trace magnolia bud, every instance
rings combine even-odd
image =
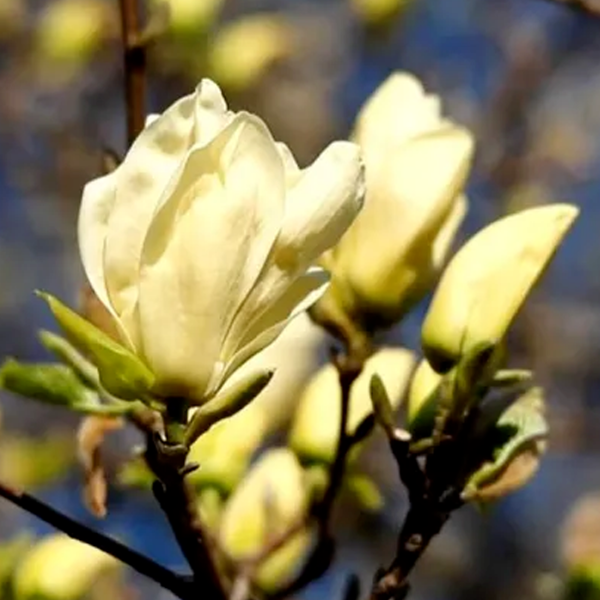
[[[387,25],[392,21],[404,10],[410,6],[413,0],[351,0],[352,9],[367,27],[379,27]]]
[[[258,553],[274,536],[281,535],[298,522],[307,509],[309,496],[304,480],[304,473],[295,455],[288,448],[271,449],[264,454],[243,480],[225,506],[222,516],[219,537],[223,550],[234,560],[242,560]],[[302,529],[262,564],[257,573],[257,583],[265,590],[273,590],[285,584],[297,569],[311,542],[310,532]]]
[[[445,271],[439,284],[422,328],[422,343],[425,356],[437,372],[446,372],[463,356],[483,344],[494,345],[502,340],[528,294],[541,276],[578,213],[578,208],[567,204],[555,204],[523,211],[498,220],[482,230],[466,243],[455,256]]]
[[[194,0],[166,0],[169,11],[169,29],[177,38],[196,39],[213,25],[218,16],[224,1],[225,0],[206,0],[200,1]],[[153,4],[160,6],[165,0],[154,0]]]
[[[78,65],[88,60],[94,52],[98,50],[102,41],[106,36],[110,23],[110,9],[105,2],[97,0],[57,0],[48,3],[40,17],[37,27],[37,48],[41,59],[47,59],[55,63],[72,66]]]
[[[30,600],[41,598],[48,600],[78,600],[85,595],[94,584],[104,575],[118,573],[121,563],[111,556],[91,546],[75,540],[64,534],[54,534],[46,537],[28,552],[18,566],[13,579],[14,596],[19,600]]]
[[[308,384],[301,397],[293,422],[289,438],[291,447],[306,460],[315,461],[330,462],[335,455],[341,416],[341,390],[337,371],[334,365],[328,364],[321,369]],[[364,419],[374,412],[369,389],[372,374],[376,373],[381,377],[393,407],[397,408],[405,390],[414,364],[414,356],[410,351],[398,348],[387,348],[379,351],[366,361],[363,371],[351,387],[347,432],[352,435]]]
[[[470,132],[442,118],[439,99],[426,93],[418,80],[407,73],[396,73],[388,78],[364,105],[357,119],[353,138],[363,149],[366,168],[367,193],[363,210],[338,244],[322,258],[322,263],[332,274],[332,282],[325,298],[331,300],[352,320],[367,330],[389,326],[401,318],[434,285],[456,232],[466,213],[467,201],[462,192],[469,172],[474,143]]]
[[[199,464],[199,468],[191,473],[187,479],[200,487],[214,486],[226,494],[230,493],[240,480],[245,472],[254,453],[261,443],[266,432],[267,419],[264,411],[258,406],[251,405],[238,413],[217,423],[191,446],[189,457],[190,462]]]
[[[235,91],[241,91],[255,85],[267,71],[276,62],[289,55],[292,50],[294,32],[289,24],[277,15],[254,15],[244,17],[221,28],[213,41],[209,50],[209,67],[211,75],[226,88]]]

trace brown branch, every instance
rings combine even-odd
[[[429,545],[431,541],[440,531],[453,512],[463,505],[460,493],[464,486],[464,474],[461,469],[462,462],[459,460],[466,450],[464,436],[459,434],[452,438],[446,438],[431,449],[423,466],[419,464],[416,454],[411,451],[410,439],[399,435],[392,429],[386,430],[391,451],[397,463],[401,480],[409,493],[409,508],[398,537],[395,557],[389,567],[380,570],[376,575],[371,589],[370,600],[404,600],[410,589],[408,578],[414,567]]]
[[[32,496],[20,490],[14,489],[0,482],[0,496],[10,502],[66,534],[72,538],[96,548],[112,556],[160,585],[181,599],[191,599],[196,597],[189,578],[175,573],[144,555],[139,553],[125,545],[74,520]]]
[[[370,352],[370,343],[366,337],[360,337],[360,343],[346,343],[347,353],[332,354],[332,360],[338,371],[341,394],[340,421],[335,456],[329,468],[328,483],[322,497],[314,503],[304,521],[305,528],[315,521],[318,533],[318,541],[299,574],[284,587],[269,595],[270,600],[285,598],[297,592],[316,579],[322,576],[329,567],[333,558],[335,547],[330,528],[332,509],[341,489],[345,472],[348,454],[353,446],[362,437],[349,434],[347,430],[351,387],[362,371],[364,363]],[[273,541],[266,549],[266,556],[280,547],[300,529],[302,524],[296,523],[282,536]]]
[[[141,31],[137,0],[119,0],[121,17],[123,48],[123,60],[125,84],[125,99],[127,111],[127,129],[128,147],[132,144],[144,127],[145,119],[146,71],[146,51],[145,44],[141,42]]]
[[[201,592],[207,600],[227,600],[227,593],[209,545],[209,539],[204,530],[197,511],[193,492],[185,479],[186,474],[194,469],[185,463],[188,451],[187,447],[164,441],[158,433],[149,437],[145,457],[148,465],[157,478],[153,485],[153,493],[166,516],[177,541],[194,575],[194,583],[197,593]]]
[[[350,352],[346,355],[337,355],[332,358],[337,369],[341,392],[341,412],[336,451],[334,459],[329,470],[328,484],[322,499],[315,506],[314,513],[322,528],[327,528],[329,523],[332,509],[342,483],[348,454],[353,444],[353,437],[347,433],[351,386],[361,373],[365,360],[363,355]]]

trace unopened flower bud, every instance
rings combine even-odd
[[[503,218],[486,227],[467,242],[454,257],[442,276],[422,328],[422,343],[425,356],[436,371],[445,372],[478,346],[499,344],[531,290],[541,276],[578,213],[578,208],[568,204],[556,204],[526,210]]]

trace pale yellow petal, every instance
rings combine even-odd
[[[209,146],[196,148],[189,155],[169,199],[153,220],[145,242],[142,260],[139,309],[145,357],[167,392],[173,394],[178,387],[195,396],[204,393],[218,366],[220,351],[235,315],[261,272],[280,228],[285,192],[284,175],[280,157],[264,124],[259,120],[241,113]]]
[[[578,214],[578,208],[567,204],[555,204],[526,210],[498,220],[482,230],[467,242],[454,257],[442,276],[423,326],[422,339],[426,356],[436,371],[446,370],[463,355],[479,344],[500,342],[532,288],[540,277]]]
[[[198,88],[196,92],[176,102],[163,113],[151,121],[138,137],[127,154],[121,166],[116,173],[116,199],[110,217],[104,258],[107,289],[113,306],[118,314],[131,313],[137,299],[137,283],[142,245],[153,215],[164,197],[164,193],[193,144],[206,145],[231,119],[216,83],[204,81]]]

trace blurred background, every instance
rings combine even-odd
[[[149,48],[149,110],[159,110],[191,90],[203,75],[220,83],[232,108],[244,108],[263,116],[277,139],[287,142],[303,165],[311,161],[331,139],[347,137],[359,107],[393,70],[410,70],[443,99],[446,114],[475,130],[479,148],[469,188],[471,206],[462,239],[498,216],[532,205],[565,200],[581,206],[582,215],[512,332],[513,364],[535,370],[548,392],[552,433],[549,452],[534,482],[488,511],[463,508],[435,541],[413,577],[414,598],[451,599],[549,598],[555,575],[564,568],[564,522],[577,501],[600,488],[600,231],[600,75],[600,10],[578,10],[554,0],[232,0],[171,0],[171,19],[166,32]],[[0,355],[36,360],[45,358],[35,331],[54,327],[48,310],[32,293],[39,287],[77,306],[83,281],[76,243],[76,219],[83,184],[100,174],[103,148],[123,152],[126,140],[118,4],[116,0],[0,0]],[[72,455],[78,419],[58,409],[47,408],[5,394],[1,396],[0,475],[25,486],[82,521],[117,536],[169,566],[184,566],[166,524],[147,493],[110,484],[108,518],[100,521],[88,513],[81,500],[81,475]],[[357,571],[367,587],[375,568],[393,557],[396,531],[406,510],[405,497],[382,440],[375,440],[363,460],[380,486],[387,502],[383,512],[369,516],[345,498],[338,512],[339,552],[331,573],[302,592],[305,599],[340,598],[345,575]],[[26,528],[37,535],[49,532],[43,524],[0,502],[0,540]],[[111,482],[121,457],[137,439],[131,431],[115,432],[105,452]],[[423,305],[390,336],[416,350]],[[131,597],[166,598],[169,594],[131,574]],[[164,26],[161,9],[148,0],[148,18],[159,29]],[[324,356],[327,341],[314,347]]]

